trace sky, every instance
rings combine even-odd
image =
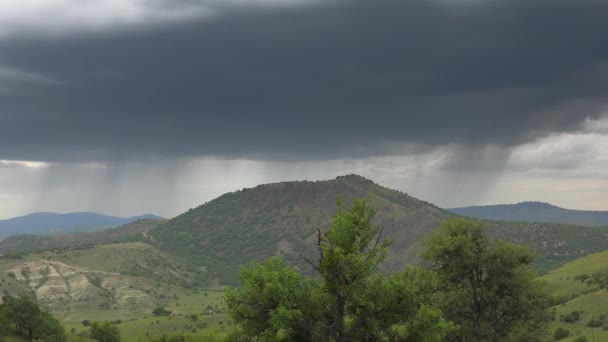
[[[601,0],[96,0],[5,0],[0,2],[0,219],[40,211],[93,211],[124,216],[150,213],[171,217],[227,192],[268,182],[329,179],[353,172],[443,207],[505,203],[539,200],[574,209],[608,210],[608,59],[608,2]]]

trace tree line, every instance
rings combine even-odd
[[[310,264],[316,272],[311,276],[304,276],[277,257],[243,268],[240,275],[242,287],[227,291],[226,300],[229,311],[238,327],[230,339],[241,341],[401,341],[409,342],[442,341],[456,342],[475,341],[512,341],[525,342],[546,341],[548,336],[547,325],[550,318],[548,308],[553,305],[547,284],[537,278],[530,265],[535,257],[529,248],[490,239],[482,222],[474,219],[453,218],[444,222],[439,229],[423,242],[423,267],[409,267],[388,277],[379,271],[379,266],[389,251],[391,240],[382,238],[382,227],[372,222],[376,211],[369,199],[358,199],[347,209],[339,199],[337,212],[325,232],[318,231],[317,242],[319,258]]]

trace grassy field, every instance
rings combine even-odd
[[[233,330],[233,324],[230,318],[226,313],[223,298],[224,292],[217,290],[213,291],[177,289],[169,294],[170,300],[165,307],[172,312],[170,316],[153,316],[151,312],[119,312],[97,311],[59,314],[58,317],[63,323],[69,333],[77,334],[87,329],[82,324],[82,320],[99,321],[114,321],[121,320],[118,326],[124,341],[145,341],[149,337],[158,336],[176,332],[190,334],[214,334],[219,338],[223,337]]]
[[[571,336],[560,340],[566,342],[575,340],[581,336],[587,337],[588,341],[608,341],[608,291],[602,288],[601,283],[593,279],[603,279],[608,273],[608,251],[587,256],[574,261],[548,273],[543,278],[553,286],[555,295],[561,299],[562,303],[554,307],[555,319],[550,326],[552,332],[559,328],[569,329]],[[590,326],[591,320],[596,322],[595,327]]]

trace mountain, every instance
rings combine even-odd
[[[388,189],[358,175],[349,175],[326,181],[304,181],[267,184],[226,194],[174,218],[149,231],[161,250],[172,252],[206,266],[213,275],[229,283],[236,283],[240,266],[255,261],[261,261],[272,255],[281,255],[304,271],[311,270],[305,259],[313,259],[316,255],[315,243],[317,227],[323,230],[327,228],[336,210],[336,200],[339,195],[348,207],[354,198],[373,196],[373,202],[377,209],[376,221],[384,226],[383,236],[394,238],[393,248],[382,268],[386,271],[398,270],[406,262],[414,260],[419,250],[419,242],[442,221],[453,214],[431,204],[409,196],[402,192]]]
[[[570,224],[588,226],[604,226],[608,225],[608,211],[590,211],[566,209],[543,202],[523,202],[515,204],[465,207],[448,209],[450,211],[460,215],[490,220],[528,222],[541,222]]]
[[[226,194],[189,211],[151,229],[149,234],[160,249],[183,257],[207,268],[213,277],[230,284],[237,283],[240,266],[275,255],[280,255],[304,272],[310,272],[311,268],[307,261],[316,257],[317,226],[322,230],[327,228],[336,210],[336,198],[340,196],[347,206],[356,198],[373,196],[373,202],[377,209],[376,222],[384,226],[383,236],[394,238],[392,248],[385,263],[381,267],[383,271],[389,272],[401,269],[405,264],[417,261],[421,241],[445,219],[455,214],[396,190],[390,190],[358,175],[349,175],[326,181],[311,182],[307,181],[268,184]],[[608,229],[549,223],[517,223],[492,221],[488,223],[492,237],[530,246],[540,255],[535,267],[544,272],[563,263],[588,254],[608,249]]]
[[[36,234],[95,230],[119,226],[124,224],[142,219],[162,219],[158,216],[149,214],[145,215],[125,218],[105,215],[87,212],[80,212],[64,214],[41,212],[4,220],[0,220],[0,237],[6,237],[17,234]]]
[[[32,251],[42,250],[74,246],[80,246],[110,244],[120,242],[135,241],[146,240],[147,231],[168,220],[163,219],[140,219],[118,227],[91,232],[81,232],[50,234],[41,235],[27,234],[14,235],[7,238],[0,242],[0,254],[6,254],[7,252],[18,255]]]

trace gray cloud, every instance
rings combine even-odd
[[[0,41],[0,70],[16,70],[69,84],[26,84],[0,80],[0,159],[61,161],[116,160],[161,156],[172,157],[207,155],[269,159],[324,159],[339,156],[361,157],[398,151],[400,146],[435,146],[449,144],[515,146],[552,132],[572,131],[584,127],[586,117],[599,117],[608,102],[608,53],[607,2],[586,0],[437,1],[347,0],[307,6],[240,6],[238,1],[215,17],[152,22],[140,27],[62,35],[13,34]]]

